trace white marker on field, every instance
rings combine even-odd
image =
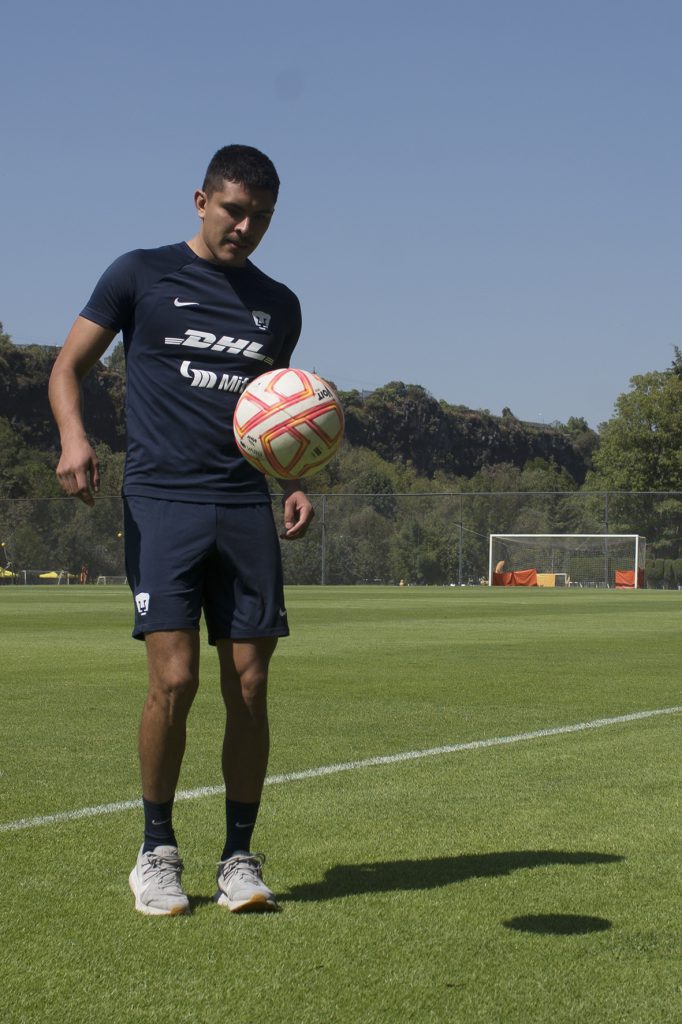
[[[374,757],[270,776],[265,779],[265,785],[272,785],[307,780],[365,768],[392,764],[448,754],[513,744],[543,738],[597,729],[682,712],[682,705],[665,708],[648,710],[563,726],[553,727],[522,733],[387,755]],[[143,802],[138,799],[89,807],[0,823],[0,833],[72,821],[140,808]],[[224,794],[224,785],[180,791],[176,794],[176,801],[193,799]]]

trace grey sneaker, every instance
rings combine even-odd
[[[143,853],[141,847],[135,866],[129,876],[129,885],[135,897],[135,909],[144,914],[174,916],[189,913],[189,901],[181,886],[183,863],[175,846],[158,846],[151,852]]]
[[[261,854],[238,852],[228,859],[219,863],[216,879],[219,888],[213,899],[218,905],[227,906],[231,912],[261,912],[276,911],[280,909],[272,892],[265,884],[262,877],[262,867],[266,858]]]

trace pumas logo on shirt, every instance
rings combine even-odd
[[[252,311],[252,315],[255,323],[260,330],[267,331],[269,327],[271,319],[271,315],[262,311]]]
[[[218,339],[214,334],[190,329],[185,332],[186,338],[165,337],[165,344],[169,345],[211,350],[218,352],[225,352],[229,354],[238,354],[264,363],[271,366],[275,360],[271,357],[267,356],[261,351],[263,347],[261,343],[225,336]]]

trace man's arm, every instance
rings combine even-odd
[[[313,506],[302,488],[299,480],[281,480],[280,483],[284,490],[283,501],[283,508],[284,530],[280,536],[288,540],[300,538],[304,535],[314,516]]]
[[[61,486],[67,494],[76,496],[89,505],[94,505],[94,495],[99,489],[99,470],[97,457],[86,435],[82,417],[81,382],[107,349],[117,332],[102,327],[82,317],[78,316],[54,364],[49,383],[49,398],[53,415],[59,431],[62,451],[56,472]]]

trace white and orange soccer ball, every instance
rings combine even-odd
[[[316,374],[295,367],[268,371],[254,379],[242,393],[235,408],[233,426],[236,443],[246,460],[266,475],[281,479],[293,479],[313,475],[329,462],[341,444],[344,428],[344,417],[340,402],[332,387]]]

